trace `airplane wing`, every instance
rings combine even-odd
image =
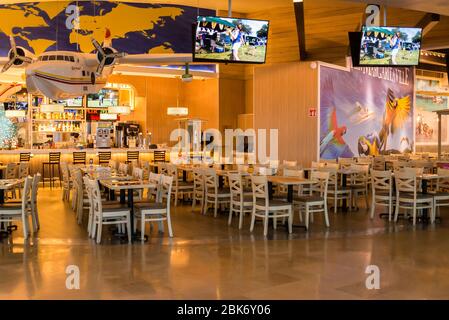
[[[134,54],[132,55],[127,55],[123,57],[118,59],[118,64],[141,64],[145,65],[154,64],[174,64],[178,63],[181,64],[188,63],[192,62],[192,54]]]

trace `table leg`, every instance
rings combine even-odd
[[[273,183],[269,181],[268,184],[268,191],[269,199],[272,200],[273,198],[274,191],[273,187]]]
[[[293,203],[293,185],[288,185],[287,201],[290,203]]]
[[[187,182],[187,171],[185,170],[183,170],[183,175],[182,173],[183,177],[183,182]]]
[[[348,212],[347,201],[346,197],[344,200],[343,198],[342,204],[343,208],[342,209],[343,212]],[[346,174],[342,174],[342,184],[343,188],[347,187],[347,176]]]
[[[220,189],[224,187],[224,177],[220,175],[218,178],[219,186]]]
[[[0,189],[0,204],[4,204],[5,201],[4,196],[4,190],[2,189]]]
[[[126,202],[126,197],[125,190],[123,189],[121,190],[120,191],[120,202],[121,204],[125,204]]]
[[[421,218],[423,223],[428,223],[430,219],[429,220],[428,213],[428,209],[423,209],[422,218]],[[422,180],[422,192],[423,194],[427,194],[428,192],[428,185],[427,180],[423,179]]]

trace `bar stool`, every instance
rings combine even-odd
[[[112,156],[111,152],[98,152],[99,164],[99,165],[103,165],[104,164],[108,165],[110,160],[111,160]]]
[[[154,163],[166,162],[166,151],[156,150],[154,152]]]
[[[133,162],[133,161],[137,161],[138,163],[139,159],[139,151],[127,151],[127,159],[126,163],[129,164]]]
[[[57,167],[59,180],[60,182],[60,188],[62,185],[61,177],[60,164],[61,152],[50,152],[49,155],[49,161],[47,162],[43,162],[42,165],[42,177],[43,187],[45,187],[45,179],[49,179],[50,187],[50,189],[52,189],[54,185],[55,173],[55,167]],[[48,169],[50,177],[45,178],[45,168],[48,167]]]
[[[30,162],[31,157],[31,153],[20,153],[19,163],[20,162]]]
[[[73,163],[74,165],[81,164],[85,165],[86,163],[86,152],[73,152]]]

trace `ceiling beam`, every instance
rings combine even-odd
[[[416,26],[423,29],[422,34],[423,38],[440,20],[440,16],[439,14],[431,13],[426,13],[422,19],[420,20]]]
[[[296,23],[298,40],[299,48],[299,52],[300,60],[306,60],[307,56],[306,49],[306,43],[304,15],[304,4],[303,0],[295,0],[293,1],[294,5],[295,17]]]

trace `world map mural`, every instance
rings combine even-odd
[[[6,56],[10,49],[9,36],[14,36],[17,45],[25,48],[36,55],[49,51],[60,50],[69,51],[92,52],[94,48],[91,42],[92,37],[102,43],[106,38],[117,51],[133,54],[154,53],[192,53],[192,25],[196,20],[198,15],[215,15],[215,11],[206,9],[178,5],[133,3],[102,1],[59,1],[57,2],[34,2],[14,4],[0,5],[0,56]]]

